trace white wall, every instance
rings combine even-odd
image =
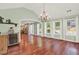
[[[18,33],[18,29],[19,28],[15,27],[15,25],[7,24],[0,24],[0,32],[3,34],[7,34],[8,31],[10,27],[13,27],[14,29],[15,34],[17,31]]]

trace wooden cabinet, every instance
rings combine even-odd
[[[8,38],[7,40],[8,36],[6,35],[0,35],[0,56],[2,54],[6,54],[7,52],[8,45],[7,44],[8,40],[7,42]]]

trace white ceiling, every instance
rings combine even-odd
[[[70,15],[79,15],[79,3],[68,3],[70,4],[66,3],[61,4],[63,3],[45,3],[45,7],[49,16],[53,18],[61,18],[66,16],[69,15],[66,11],[71,9],[72,11]],[[38,16],[42,13],[43,5],[42,3],[15,3],[17,4],[13,3],[14,4],[10,3],[9,4],[7,3],[2,4],[4,3],[0,4],[0,9],[13,8],[24,7],[28,9],[32,10],[38,14]]]

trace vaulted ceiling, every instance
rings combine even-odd
[[[79,15],[79,4],[77,3],[45,3],[45,8],[48,14],[51,18],[60,18],[70,15]],[[14,8],[19,8],[23,7],[27,9],[31,10],[37,14],[37,17],[39,17],[42,12],[43,7],[43,3],[12,3],[14,4],[10,3],[9,4],[7,3],[3,3],[5,4],[0,4],[0,9],[7,9],[11,8],[9,9]],[[71,10],[71,14],[66,13],[68,12],[66,11]]]

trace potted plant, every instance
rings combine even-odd
[[[4,19],[1,15],[0,17],[0,23],[3,23],[3,19]]]

